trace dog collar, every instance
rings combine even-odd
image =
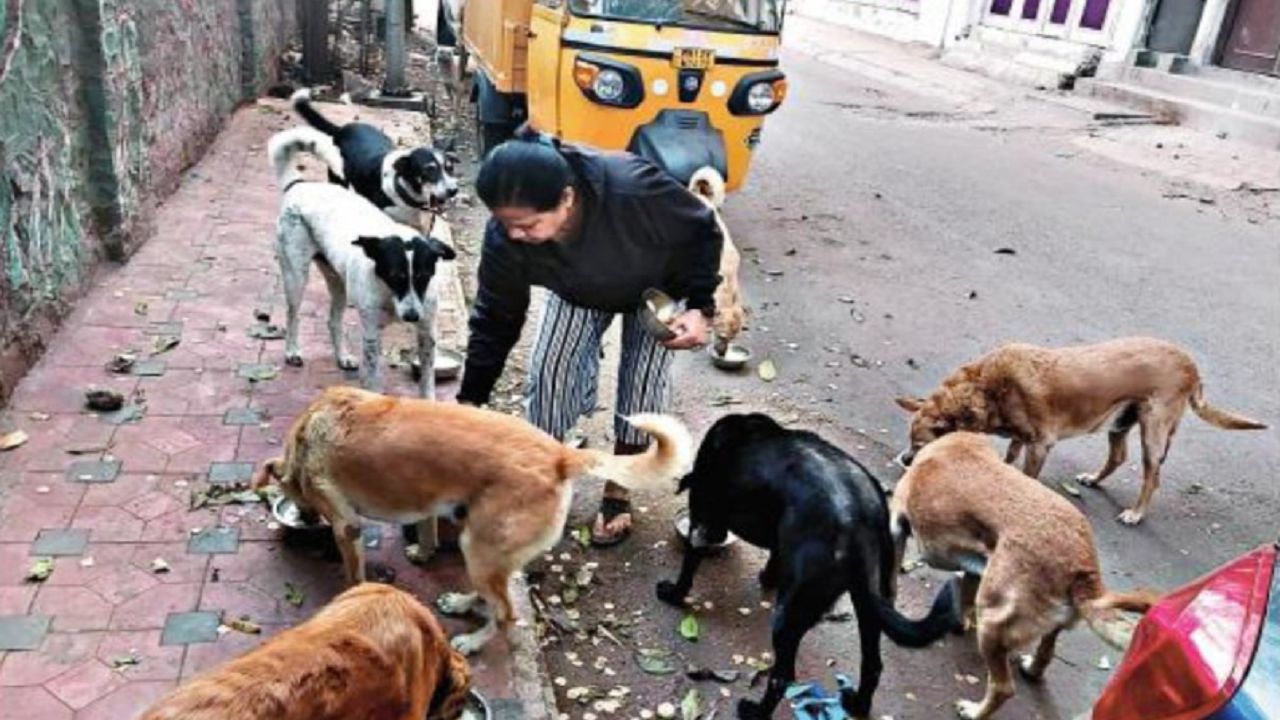
[[[425,205],[414,199],[404,190],[401,184],[398,181],[393,183],[394,188],[398,197],[408,206],[423,211],[430,211],[430,202]]]

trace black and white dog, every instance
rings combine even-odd
[[[770,717],[795,677],[796,653],[801,640],[843,594],[849,593],[855,610],[861,647],[861,669],[858,689],[841,688],[841,707],[854,718],[867,718],[881,674],[880,638],[882,632],[899,645],[922,648],[961,626],[955,587],[948,583],[938,595],[928,616],[916,622],[901,615],[893,605],[897,569],[885,494],[877,480],[857,461],[813,433],[786,429],[764,414],[735,414],[718,419],[703,440],[692,471],[678,486],[689,493],[689,536],[678,581],[658,583],[657,596],[664,602],[683,606],[698,567],[709,548],[724,541],[729,532],[771,553],[759,579],[764,587],[778,589],[771,634],[775,660],[761,701],[740,700],[737,715],[747,720]]]
[[[458,184],[453,174],[457,159],[449,148],[421,147],[413,149],[398,149],[389,137],[372,125],[355,122],[339,126],[324,117],[312,106],[310,89],[302,89],[292,94],[291,103],[295,110],[311,127],[329,137],[340,154],[343,162],[340,173],[331,166],[330,181],[349,187],[399,222],[418,227],[420,213],[440,214],[447,201],[457,194]]]
[[[283,199],[277,222],[277,253],[287,300],[286,363],[295,366],[303,365],[299,345],[299,311],[311,264],[314,260],[326,282],[331,300],[328,324],[335,360],[346,371],[357,367],[356,359],[344,352],[343,315],[349,300],[359,314],[362,326],[361,386],[381,392],[380,365],[381,352],[380,331],[384,312],[391,309],[398,320],[417,324],[419,362],[429,370],[419,375],[419,395],[434,399],[434,325],[438,293],[434,280],[437,261],[454,259],[455,251],[435,237],[421,235],[416,229],[394,221],[363,197],[332,183],[306,181],[297,169],[297,154],[305,152],[317,155],[332,169],[342,170],[343,160],[328,139],[307,128],[297,128],[278,133],[268,142],[268,152]]]

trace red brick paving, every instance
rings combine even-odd
[[[283,305],[272,248],[278,197],[262,149],[270,134],[287,126],[288,116],[248,108],[236,114],[207,157],[157,213],[155,234],[125,266],[105,270],[0,416],[0,428],[20,427],[31,437],[25,445],[0,456],[0,617],[47,616],[53,620],[37,651],[0,651],[0,720],[130,719],[183,679],[235,656],[310,614],[343,588],[340,566],[331,550],[300,547],[269,526],[265,508],[238,506],[188,511],[190,493],[205,486],[211,462],[259,462],[280,452],[280,439],[293,417],[325,385],[356,382],[333,367],[325,323],[327,300],[323,282],[313,276],[303,308],[305,368],[284,367],[283,342],[252,339],[247,333],[259,308],[283,323]],[[466,585],[457,556],[436,557],[425,571],[404,563],[396,530],[385,528],[370,557],[397,570],[397,583],[430,602],[441,591]],[[264,626],[263,636],[223,633],[216,642],[162,646],[160,637],[169,613],[199,611],[246,615]],[[43,584],[25,582],[33,542],[42,530],[87,529],[89,541],[82,555],[55,558],[53,574]],[[145,402],[146,412],[139,422],[112,426],[81,407],[84,388],[96,383]],[[473,661],[478,689],[493,699],[514,695],[507,653],[499,640]],[[235,554],[188,554],[186,545],[194,529],[233,526],[241,538]],[[450,281],[437,326],[442,347],[458,347],[462,302],[456,284]],[[165,364],[159,377],[112,376],[102,366],[123,351]],[[67,473],[73,462],[118,461],[121,469],[114,482],[83,482]],[[181,323],[179,346],[149,358],[159,323]],[[262,362],[280,367],[280,377],[257,384],[236,376],[239,365]],[[259,425],[225,425],[225,412],[250,407],[264,413]],[[404,371],[385,369],[389,393],[412,394],[416,389]],[[286,582],[306,598],[299,609],[285,600]],[[408,345],[409,335],[392,333],[386,344]],[[152,572],[156,558],[165,559],[169,573]],[[361,108],[362,119],[377,121],[380,112]],[[449,397],[456,388],[444,382],[439,395]],[[359,337],[353,313],[348,337]],[[117,660],[133,657],[138,663],[117,666]],[[448,620],[451,631],[465,627]]]

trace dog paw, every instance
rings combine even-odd
[[[290,353],[285,355],[285,364],[292,367],[302,367],[304,363],[301,355],[299,354]]]
[[[680,607],[685,606],[687,592],[679,589],[675,583],[668,581],[660,581],[656,586],[656,594],[659,600],[668,604]]]
[[[485,643],[486,638],[479,637],[480,633],[471,633],[458,635],[452,638],[450,642],[452,648],[466,657],[473,655],[481,649]]]
[[[1080,484],[1086,487],[1094,488],[1099,485],[1099,480],[1097,474],[1093,473],[1081,473],[1076,476],[1076,481]]]
[[[1118,519],[1122,524],[1130,526],[1135,526],[1142,522],[1144,516],[1142,512],[1133,509],[1129,509],[1122,512],[1118,517]]]
[[[350,371],[358,369],[359,363],[354,357],[345,355],[337,359],[337,365],[341,370]]]
[[[769,717],[764,711],[762,704],[758,702],[746,699],[742,699],[738,702],[737,709],[737,715],[742,720],[765,720]]]
[[[1038,681],[1043,679],[1044,668],[1037,667],[1034,656],[1029,654],[1025,654],[1020,657],[1018,667],[1022,675],[1029,681]]]
[[[445,615],[459,616],[468,614],[473,608],[477,600],[477,596],[473,594],[457,593],[447,593],[439,597],[436,604],[438,609]]]
[[[955,703],[955,710],[958,716],[965,720],[977,720],[980,716],[981,707],[980,703],[964,700],[960,700]]]

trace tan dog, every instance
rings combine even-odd
[[[724,241],[719,268],[720,281],[714,293],[716,309],[712,324],[715,337],[715,351],[723,355],[729,345],[741,332],[746,320],[746,313],[739,284],[740,254],[720,213],[725,197],[725,185],[723,177],[711,167],[705,166],[694,173],[689,182],[689,189],[713,209]]]
[[[1266,425],[1212,407],[1204,400],[1202,383],[1195,362],[1177,346],[1155,338],[1133,337],[1089,345],[1052,349],[1023,344],[1007,344],[955,370],[928,399],[898,398],[897,403],[912,414],[909,448],[900,458],[908,466],[914,453],[937,438],[954,431],[989,433],[1011,438],[1005,461],[1013,464],[1025,448],[1024,473],[1038,478],[1049,452],[1058,441],[1107,429],[1111,451],[1098,472],[1077,477],[1086,486],[1097,486],[1123,464],[1127,455],[1127,435],[1134,425],[1139,425],[1143,452],[1143,485],[1136,504],[1119,515],[1121,522],[1132,525],[1141,522],[1159,482],[1160,469],[1170,449],[1171,440],[1188,405],[1204,420],[1223,429],[1266,429]]]
[[[276,636],[238,658],[193,678],[153,705],[139,720],[348,720],[354,718],[385,720],[455,719],[462,712],[470,685],[470,670],[465,658],[450,648],[436,617],[409,594],[387,585],[367,583],[345,591],[307,621]]]
[[[890,503],[891,525],[900,556],[908,534],[915,535],[924,560],[935,568],[966,571],[966,599],[976,609],[978,646],[990,673],[984,699],[979,703],[959,701],[956,708],[961,717],[971,720],[988,719],[1014,692],[1009,660],[1012,653],[1039,640],[1035,653],[1022,659],[1021,670],[1030,679],[1040,679],[1053,656],[1057,634],[1082,619],[1101,639],[1122,650],[1128,646],[1134,625],[1116,610],[1145,612],[1159,597],[1148,591],[1117,593],[1105,589],[1090,524],[1085,516],[1067,500],[1002,461],[985,436],[960,431],[925,446],[895,489]]]
[[[691,464],[695,445],[684,426],[671,416],[635,415],[629,421],[657,438],[645,454],[623,457],[592,450],[571,449],[520,418],[468,406],[385,396],[348,387],[330,387],[301,414],[288,433],[284,457],[268,461],[252,481],[258,489],[276,477],[284,494],[305,510],[318,513],[331,524],[351,583],[365,578],[360,518],[408,525],[432,516],[448,516],[464,525],[459,544],[476,594],[447,594],[440,599],[440,610],[454,615],[470,612],[479,596],[486,602],[487,622],[479,631],[453,638],[453,646],[467,655],[480,649],[500,628],[505,634],[515,619],[507,588],[510,576],[555,545],[561,536],[572,499],[572,480],[589,474],[634,489],[675,481]]]

